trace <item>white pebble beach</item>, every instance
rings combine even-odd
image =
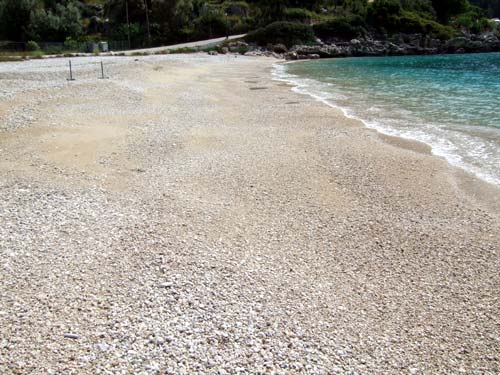
[[[196,54],[130,57],[84,57],[72,59],[75,81],[68,81],[68,59],[46,59],[0,64],[0,374],[73,375],[96,374],[434,374],[498,375],[500,367],[500,188],[482,181],[434,156],[427,145],[382,135],[318,101],[295,92],[286,83],[272,80],[273,58]],[[99,79],[101,59],[108,79]]]

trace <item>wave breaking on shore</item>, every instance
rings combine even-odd
[[[433,123],[409,124],[412,126],[401,126],[401,122],[406,120],[397,118],[398,114],[389,118],[387,111],[373,103],[364,103],[366,108],[364,114],[376,112],[376,116],[365,116],[353,106],[343,104],[351,102],[355,99],[349,97],[349,93],[344,94],[330,82],[321,81],[305,76],[291,73],[289,67],[291,63],[280,63],[274,64],[272,74],[274,80],[285,82],[293,86],[292,91],[309,96],[331,107],[339,110],[347,117],[359,121],[369,128],[376,130],[385,135],[397,137],[412,141],[422,142],[431,147],[432,154],[445,158],[450,164],[473,174],[483,180],[496,185],[500,185],[500,171],[494,170],[495,161],[500,155],[489,161],[487,167],[483,163],[486,158],[485,145],[489,137],[494,143],[498,135],[498,129],[481,129],[481,137],[474,137],[464,132],[453,132],[454,139],[450,139],[446,128]],[[479,129],[470,129],[476,132]],[[489,149],[495,149],[490,145]]]

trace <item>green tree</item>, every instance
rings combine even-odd
[[[386,28],[388,24],[395,16],[399,16],[401,14],[402,10],[401,4],[399,0],[375,0],[370,6],[368,10],[368,19],[370,23],[378,27],[382,28]]]
[[[75,1],[69,1],[66,5],[60,4],[55,4],[54,9],[50,9],[38,8],[32,11],[30,15],[30,23],[28,33],[31,39],[41,41],[64,41],[67,37],[78,38],[83,32],[82,22],[80,12]]]
[[[449,23],[451,17],[462,13],[467,10],[468,4],[468,0],[432,0],[432,5],[436,12],[437,17],[439,21],[445,24]]]
[[[476,5],[487,11],[489,17],[500,17],[500,0],[469,0],[471,4]]]
[[[160,30],[166,32],[171,32],[181,28],[189,22],[194,10],[193,2],[190,0],[157,0],[152,3],[152,21],[160,25]]]
[[[22,41],[26,40],[26,32],[30,23],[30,16],[36,5],[35,0],[0,0],[0,33],[3,38],[16,41]]]
[[[436,19],[436,12],[432,4],[431,0],[401,0],[401,5],[403,9],[411,11],[426,17],[430,19]]]

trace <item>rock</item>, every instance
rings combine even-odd
[[[442,41],[438,39],[430,39],[429,43],[429,47],[432,48],[437,48],[441,47],[442,43]]]
[[[207,53],[212,56],[218,55],[217,51],[212,50]]]
[[[452,50],[465,49],[469,41],[467,38],[463,37],[457,37],[447,41],[445,46],[446,46],[447,49]]]
[[[284,53],[288,52],[288,51],[287,47],[283,44],[277,44],[273,46],[273,51],[277,53]]]
[[[221,53],[223,54],[227,54],[229,51],[228,47],[222,47],[221,49]]]
[[[230,52],[240,52],[243,50],[247,50],[249,49],[249,45],[245,42],[241,41],[233,41],[228,44],[228,48]]]
[[[150,343],[160,346],[164,344],[165,343],[165,339],[161,337],[152,337],[149,339]]]
[[[173,282],[164,282],[158,285],[160,286],[158,287],[163,288],[169,288],[175,285],[174,284]]]
[[[256,50],[250,50],[252,51],[248,51],[244,53],[244,56],[262,56],[264,53],[262,51]]]
[[[145,368],[150,371],[152,371],[156,373],[160,371],[160,368],[158,364],[154,362],[149,365],[146,365]]]
[[[109,349],[109,345],[105,343],[100,343],[98,344],[97,345],[98,349],[102,352],[104,352],[108,350]]]
[[[78,334],[70,333],[65,333],[64,336],[66,338],[74,339],[75,340],[79,338],[79,335]]]

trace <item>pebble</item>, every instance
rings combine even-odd
[[[160,286],[158,287],[163,288],[169,288],[175,285],[173,282],[164,282],[158,285]]]
[[[123,144],[111,138],[104,148],[114,148],[110,155],[89,141],[88,147],[100,157],[88,167],[64,159],[57,165],[18,132],[12,144],[3,141],[0,186],[0,312],[0,374],[68,374],[220,374],[398,374],[413,368],[432,373],[492,373],[497,367],[498,334],[487,335],[500,313],[495,304],[499,240],[498,219],[487,211],[476,211],[475,198],[466,197],[440,159],[386,145],[360,125],[346,120],[342,114],[270,80],[271,63],[266,59],[243,57],[231,63],[226,56],[204,56],[145,56],[135,65],[132,58],[105,57],[111,79],[104,83],[95,78],[100,57],[75,59],[77,80],[69,86],[65,79],[67,59],[0,64],[1,102],[9,104],[17,94],[24,99],[0,118],[13,118],[2,131],[9,132],[24,127],[45,140],[42,150],[57,139],[42,134],[86,134],[92,123],[126,132]],[[84,336],[74,345],[55,334],[70,328]],[[250,90],[242,78],[262,81],[269,90]],[[472,345],[464,360],[450,359],[462,348]],[[285,102],[300,101],[300,105],[288,106]],[[74,150],[66,150],[73,160]]]

